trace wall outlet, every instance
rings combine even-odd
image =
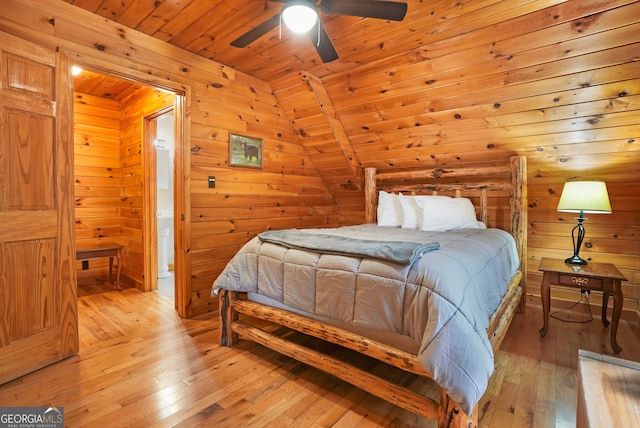
[[[215,188],[216,183],[216,179],[215,176],[209,176],[208,179],[208,188]]]

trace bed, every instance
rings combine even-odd
[[[370,167],[365,170],[365,224],[332,229],[268,231],[252,239],[236,254],[213,284],[212,294],[220,295],[221,345],[232,346],[241,337],[256,342],[329,373],[398,406],[430,419],[437,419],[440,427],[470,427],[478,424],[477,404],[485,390],[493,369],[493,355],[498,350],[515,312],[524,310],[526,259],[526,157],[513,156],[508,165],[460,169],[378,173]],[[247,322],[250,318],[281,326],[361,353],[407,372],[435,380],[440,387],[439,401],[424,396],[330,355],[319,352],[259,324]],[[473,217],[452,230],[441,225],[452,219],[447,206],[470,206]],[[501,221],[497,204],[508,205]],[[492,227],[492,223],[501,223],[507,231]],[[493,200],[493,218],[489,216],[489,202]]]

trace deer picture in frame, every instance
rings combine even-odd
[[[235,166],[257,168],[262,168],[263,150],[263,143],[261,139],[235,134],[230,134],[229,141],[229,166]]]

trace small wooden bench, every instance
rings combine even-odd
[[[113,269],[113,258],[117,258],[117,269],[115,278],[115,282],[118,290],[121,290],[120,284],[121,262],[122,251],[123,245],[111,242],[101,242],[95,243],[96,242],[86,243],[82,242],[76,244],[76,260],[86,260],[98,258],[104,258],[109,257],[109,281],[114,284]]]

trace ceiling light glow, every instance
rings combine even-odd
[[[318,21],[318,15],[313,5],[306,2],[295,2],[287,4],[283,9],[281,15],[284,23],[292,32],[299,34],[306,33],[314,27]]]

